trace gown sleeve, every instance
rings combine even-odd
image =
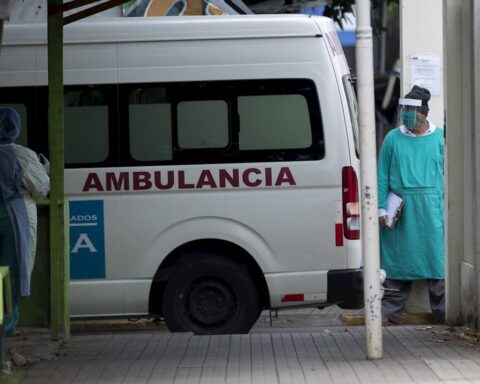
[[[50,179],[43,166],[38,159],[36,153],[28,148],[19,145],[15,145],[14,148],[16,155],[21,165],[23,173],[23,179],[27,190],[32,197],[36,200],[47,197],[50,187]]]
[[[389,190],[390,164],[392,156],[393,146],[392,147],[393,132],[390,132],[385,138],[381,147],[378,164],[378,172],[378,208],[381,209],[386,210],[387,206],[387,198]]]

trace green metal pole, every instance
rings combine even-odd
[[[9,267],[4,266],[0,266],[0,327],[3,323],[4,319],[4,314],[11,314],[13,309],[12,308],[12,300],[11,285],[9,271]],[[4,304],[4,299],[5,301],[5,307]]]
[[[65,231],[64,176],[64,120],[63,65],[63,13],[49,14],[48,21],[48,74],[49,94],[48,99],[49,103],[48,118],[49,125],[48,130],[51,186],[50,197],[50,304],[51,336],[52,340],[66,339],[70,338],[69,307],[69,297],[68,293],[69,281],[69,263],[65,245]],[[49,10],[53,6],[62,4],[63,0],[48,0]]]

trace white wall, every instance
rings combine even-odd
[[[447,292],[447,320],[451,323],[463,322],[464,318],[471,317],[473,310],[469,309],[470,315],[463,313],[462,307],[466,308],[464,299],[472,301],[467,294],[462,294],[464,283],[474,288],[473,260],[467,255],[471,255],[471,235],[469,221],[471,214],[467,212],[467,217],[465,217],[465,205],[471,198],[471,189],[465,171],[467,165],[471,163],[470,146],[464,147],[470,133],[464,118],[468,118],[464,110],[464,92],[470,92],[463,87],[468,86],[470,76],[468,58],[472,56],[469,44],[463,37],[471,27],[465,17],[468,13],[470,0],[446,0],[444,12],[445,59],[445,96],[447,133],[446,138],[446,211]],[[469,292],[475,295],[475,289],[467,289],[465,293]]]
[[[436,84],[438,88],[438,95],[433,94],[429,103],[430,111],[428,117],[434,124],[443,127],[444,123],[443,71],[443,2],[439,0],[400,0],[400,54],[401,76],[401,97],[409,92],[414,84],[411,76],[412,62],[413,57],[426,57],[430,61],[423,64],[435,64],[433,58],[438,60],[438,77],[433,70],[427,72],[425,78],[429,84]],[[407,304],[407,312],[430,312],[429,300],[425,282],[415,282]],[[417,76],[421,71],[417,71]]]
[[[480,324],[480,281],[479,277],[480,255],[480,126],[480,77],[478,70],[480,63],[480,3],[476,0],[445,0],[444,20],[445,28],[445,96],[447,131],[446,141],[447,145],[447,230],[447,320],[453,324],[467,324],[478,329]]]
[[[443,76],[442,72],[443,66],[443,3],[441,0],[400,0],[400,49],[401,71],[401,94],[402,96],[410,90],[413,85],[411,77],[411,67],[412,57],[419,55],[432,54],[440,59],[440,71],[439,75],[440,85],[440,95],[433,95],[429,103],[430,110],[429,117],[434,124],[442,126],[444,121]]]
[[[473,325],[478,329],[480,326],[480,281],[479,276],[480,254],[480,178],[479,174],[480,166],[480,78],[478,71],[480,64],[480,5],[478,1],[472,1],[471,9],[472,27],[473,38],[471,41],[473,51],[471,65],[472,81],[470,82],[472,89],[471,95],[473,99],[471,105],[472,116],[471,123],[471,128],[474,133],[475,140],[474,143],[474,160],[470,168],[473,181],[473,187],[472,192],[474,209],[471,209],[473,217],[472,228],[473,251],[474,263],[475,279],[474,283],[476,287],[473,306],[476,310],[472,320]]]

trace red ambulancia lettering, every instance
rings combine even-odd
[[[174,172],[172,171],[167,171],[167,183],[165,184],[162,183],[162,177],[161,179],[162,172],[160,171],[156,171],[155,174],[155,186],[159,189],[163,190],[164,189],[169,189],[173,188],[175,179],[174,176]]]
[[[150,180],[151,176],[149,172],[133,172],[133,189],[136,190],[148,190],[152,188],[152,183]]]
[[[200,176],[196,185],[197,190],[198,189],[203,188],[203,186],[208,186],[211,188],[217,188],[216,182],[215,181],[210,171],[208,170],[203,170]]]
[[[266,186],[272,186],[272,169],[270,168],[266,168],[265,171],[265,182]]]
[[[182,170],[178,172],[178,185],[179,189],[193,189],[195,186],[195,184],[185,182],[185,171]]]
[[[129,180],[128,173],[126,172],[120,172],[118,176],[114,175],[116,174],[112,172],[107,172],[106,175],[106,189],[107,191],[116,190],[129,190]]]
[[[296,185],[296,183],[292,174],[289,168],[287,167],[282,167],[279,172],[275,185],[275,186],[279,186],[283,184],[283,183],[287,183],[289,185]]]
[[[220,169],[219,174],[219,182],[220,188],[224,188],[227,186],[226,185],[227,180],[231,187],[239,187],[239,170],[237,169],[233,169],[230,175],[227,170],[223,169]]]
[[[84,192],[95,191],[99,192],[106,191],[153,190],[190,189],[202,189],[207,188],[212,189],[233,187],[234,188],[249,187],[251,188],[263,186],[271,187],[288,186],[293,186],[297,184],[291,170],[287,167],[283,167],[277,172],[271,168],[260,169],[256,168],[248,168],[242,171],[238,169],[220,169],[215,172],[208,169],[201,170],[200,174],[196,178],[190,173],[187,175],[185,170],[181,170],[155,171],[151,172],[145,171],[123,171],[118,173],[112,172],[106,172],[104,176],[99,176],[96,172],[88,173],[82,189]]]
[[[91,189],[95,189],[98,191],[104,191],[102,184],[97,174],[95,173],[89,173],[86,180],[83,188],[83,192],[89,191]]]
[[[257,180],[252,180],[248,177],[253,173],[258,175],[261,174],[261,170],[254,168],[249,168],[244,171],[242,176],[243,182],[246,186],[251,187],[255,187],[259,186],[262,182],[260,178],[255,179]]]

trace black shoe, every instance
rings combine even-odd
[[[382,319],[382,325],[385,326],[389,326],[398,325],[399,323],[394,321],[390,319],[385,316],[383,316]]]

